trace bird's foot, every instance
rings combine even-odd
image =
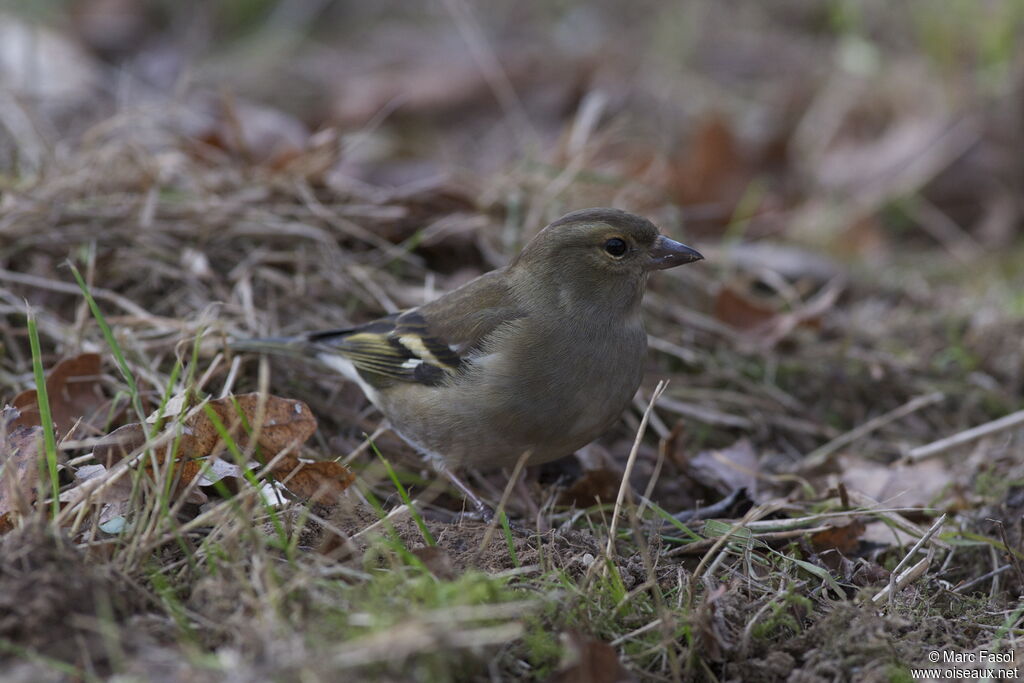
[[[465,482],[446,467],[440,466],[440,470],[453,485],[463,494],[473,507],[473,512],[462,512],[459,518],[464,519],[472,519],[482,521],[486,526],[495,522],[497,516],[495,510],[478,496]],[[532,532],[508,518],[506,513],[506,520],[511,531],[524,536],[530,536]]]

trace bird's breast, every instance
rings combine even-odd
[[[487,345],[469,359],[451,381],[439,387],[405,386],[390,395],[392,403],[384,408],[398,430],[423,450],[439,453],[449,464],[485,468],[514,465],[523,452],[531,451],[530,462],[534,464],[569,455],[607,430],[630,401],[640,383],[646,340],[642,328],[613,331],[597,330],[583,334],[517,327],[509,329],[500,343]]]
[[[475,375],[469,378],[479,390],[468,392],[479,406],[491,406],[489,423],[500,426],[498,440],[505,439],[514,449],[527,445],[537,451],[534,462],[553,459],[568,454],[592,440],[612,424],[632,398],[641,380],[646,336],[641,328],[610,335],[606,329],[580,335],[531,335],[532,344],[506,345],[501,350],[483,354],[475,360]]]

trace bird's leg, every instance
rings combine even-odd
[[[471,503],[485,523],[489,523],[495,518],[495,511],[481,499],[477,495],[473,490],[450,469],[442,464],[438,464],[437,467],[441,472]]]
[[[436,469],[446,477],[470,502],[483,523],[490,525],[494,520],[496,516],[495,510],[478,496],[475,491],[444,464],[443,460],[437,457],[429,457],[430,461]],[[506,521],[512,531],[523,536],[530,536],[531,532],[506,516]]]

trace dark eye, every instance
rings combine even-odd
[[[619,238],[610,238],[604,245],[604,249],[606,252],[614,257],[621,257],[627,252],[627,245],[625,241]]]

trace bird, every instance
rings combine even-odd
[[[237,340],[228,344],[231,349],[311,358],[356,383],[388,421],[394,431],[446,475],[486,518],[490,509],[453,472],[463,468],[485,470],[514,465],[526,454],[526,464],[537,465],[567,456],[594,440],[614,423],[640,386],[647,343],[640,307],[650,273],[702,260],[701,253],[664,235],[646,218],[614,208],[589,208],[568,213],[540,230],[506,266],[486,273],[432,301],[352,327],[310,332],[290,337]]]

